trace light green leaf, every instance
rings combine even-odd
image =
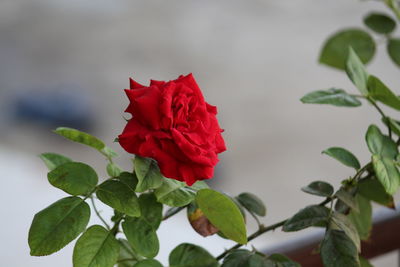
[[[186,243],[182,243],[172,250],[169,256],[169,263],[170,267],[218,267],[219,265],[216,259],[207,251],[201,247],[193,244]]]
[[[202,189],[197,192],[196,198],[196,202],[199,207],[210,222],[218,229],[228,238],[237,242],[241,244],[247,244],[246,229],[244,219],[240,211],[234,202],[227,196],[223,194],[213,190],[209,189]]]
[[[379,181],[375,178],[371,178],[367,179],[359,180],[358,185],[358,193],[364,197],[377,203],[390,208],[394,208],[395,206],[394,202],[393,197],[386,192],[384,187],[383,186],[380,181]]]
[[[100,184],[96,192],[96,194],[99,200],[120,212],[127,214],[129,216],[136,217],[140,216],[140,208],[139,204],[138,199],[134,191],[128,186],[122,182],[115,180],[108,180],[101,184]]]
[[[155,195],[157,198],[158,202],[162,203],[169,206],[178,207],[185,206],[189,204],[190,202],[194,200],[195,195],[195,191],[185,186],[185,183],[180,182],[172,179],[165,178],[161,186],[154,191]]]
[[[150,258],[154,258],[158,254],[159,250],[159,241],[157,235],[155,231],[151,225],[147,223],[147,221],[142,218],[126,218],[122,224],[123,231],[133,249],[139,254],[145,257]]]
[[[372,207],[370,201],[359,194],[357,194],[355,198],[358,204],[360,212],[356,213],[355,211],[351,211],[348,217],[352,222],[357,230],[361,240],[368,240],[372,227]]]
[[[155,189],[162,185],[164,179],[155,161],[149,158],[144,158],[136,155],[134,161],[135,172],[138,179],[138,184],[136,188],[136,192],[143,192],[149,189]]]
[[[92,191],[96,186],[98,181],[98,177],[96,173],[92,167],[83,163],[77,162],[68,162],[59,166],[50,172],[48,174],[48,180],[53,186],[58,188],[64,191],[69,194],[74,195],[84,195]]]
[[[156,230],[159,226],[162,220],[162,215],[163,205],[157,201],[156,196],[152,193],[144,193],[139,196],[139,201],[141,212],[141,216]]]
[[[369,149],[372,154],[375,154],[392,159],[394,159],[398,153],[398,149],[396,143],[388,137],[383,135],[377,126],[373,125],[370,125],[367,131],[366,136],[366,141]]]
[[[351,46],[350,48],[349,46],[349,52],[348,57],[346,61],[346,72],[348,76],[353,83],[364,96],[368,96],[367,84],[369,75],[363,64],[362,60],[361,60]]]
[[[315,181],[306,186],[307,187],[303,187],[300,189],[304,192],[315,195],[324,197],[328,197],[332,195],[334,190],[334,188],[329,183],[322,181]]]
[[[337,230],[328,230],[326,233],[321,245],[321,252],[320,250],[322,260],[325,267],[336,267],[340,266],[353,267],[359,267],[358,254],[357,249],[353,242],[343,231]]]
[[[313,226],[318,225],[322,223],[326,223],[329,216],[329,209],[323,206],[316,205],[312,205],[302,209],[289,219],[286,222],[283,226],[282,230],[286,232],[297,231]]]
[[[73,267],[112,267],[117,262],[119,254],[120,249],[119,244],[112,233],[108,231],[100,225],[94,225],[89,228],[86,231],[78,240],[74,248],[73,255]]]
[[[28,242],[31,250],[30,253],[33,256],[42,256],[49,255],[61,249],[77,237],[80,233],[84,231],[88,223],[90,216],[90,207],[80,197],[66,197],[54,203],[41,211],[34,216],[29,232]]]
[[[359,212],[359,208],[355,199],[354,196],[343,188],[340,188],[335,194],[336,197],[343,202],[354,211]]]
[[[385,84],[376,77],[372,75],[368,77],[368,83],[367,85],[370,97],[384,104],[397,110],[400,110],[400,98],[393,93]]]
[[[53,153],[43,153],[38,156],[43,160],[43,161],[50,171],[63,164],[68,162],[72,162],[73,161],[69,158],[59,154]]]
[[[107,172],[107,174],[111,177],[118,177],[121,173],[122,171],[118,165],[114,163],[108,163],[106,168]]]
[[[349,47],[352,47],[359,56],[363,63],[368,63],[373,57],[375,53],[375,43],[372,37],[366,32],[362,30],[358,29],[347,29],[336,33],[331,36],[325,43],[321,52],[319,60],[320,62],[329,66],[344,70],[348,56]]]
[[[382,34],[388,34],[394,31],[395,27],[396,27],[396,23],[392,18],[387,15],[383,13],[376,13],[374,12],[369,14],[364,18],[364,22],[367,27],[376,32]]]
[[[265,216],[266,214],[266,208],[262,200],[255,195],[251,193],[245,192],[236,197],[236,200],[246,209],[250,212],[255,214],[259,216]]]
[[[345,165],[351,167],[355,168],[357,171],[360,167],[360,164],[357,158],[349,151],[343,148],[339,147],[333,147],[326,149],[321,153],[326,154],[336,159]]]
[[[342,89],[330,88],[332,89],[314,91],[307,94],[300,99],[302,103],[317,104],[328,104],[336,106],[347,107],[356,107],[361,105],[361,102],[355,97],[348,94]]]
[[[136,263],[133,267],[163,267],[163,265],[158,261],[154,259],[147,259],[140,261]]]
[[[54,132],[72,141],[80,143],[91,147],[96,149],[100,151],[105,147],[105,144],[99,139],[87,133],[74,129],[66,127],[58,127]]]
[[[330,227],[333,229],[336,229],[344,231],[346,235],[350,238],[356,247],[359,252],[361,251],[360,236],[359,238],[358,232],[356,228],[350,219],[345,215],[341,213],[335,212],[334,211],[332,218]]]
[[[366,259],[361,256],[359,256],[360,266],[361,267],[373,267],[373,265]]]
[[[372,162],[374,170],[378,179],[381,183],[385,189],[388,194],[393,195],[397,190],[400,184],[400,176],[398,171],[392,159],[380,156],[381,155],[376,155],[376,154],[372,156]]]
[[[138,258],[142,259],[141,258],[141,257],[137,255],[136,254],[133,250],[129,243],[126,239],[118,239],[119,244],[120,246],[120,250],[118,260],[118,267],[133,267],[133,266],[137,261]]]
[[[390,57],[395,64],[397,64],[397,66],[400,66],[400,39],[392,38],[390,39],[389,40],[387,46],[387,51]]]

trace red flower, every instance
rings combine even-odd
[[[151,80],[150,86],[144,86],[130,79],[130,89],[125,90],[130,102],[126,112],[131,113],[133,117],[128,122],[119,139],[119,143],[127,152],[141,156],[155,159],[158,163],[161,173],[166,177],[186,182],[189,186],[199,180],[212,178],[215,164],[219,161],[217,154],[226,150],[220,127],[216,118],[217,108],[206,103],[200,90],[193,76],[190,74],[168,82]]]

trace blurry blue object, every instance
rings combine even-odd
[[[15,103],[13,103],[15,112],[15,119],[22,121],[28,121],[34,123],[39,123],[54,127],[61,126],[65,126],[82,129],[88,129],[92,127],[94,119],[90,98],[86,91],[76,86],[70,86],[62,86],[55,88],[45,90],[43,89],[30,89],[19,93],[15,98]]]

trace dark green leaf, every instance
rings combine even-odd
[[[141,211],[141,215],[155,230],[158,229],[162,219],[162,215],[163,205],[157,201],[156,196],[152,193],[144,193],[139,196],[139,202]]]
[[[348,216],[348,217],[352,222],[356,228],[361,240],[366,240],[369,238],[370,232],[372,228],[372,207],[370,201],[359,194],[356,195],[356,200],[358,204],[360,212],[358,213],[352,210]]]
[[[226,256],[221,267],[273,267],[275,266],[272,261],[267,260],[267,259],[264,255],[254,252],[249,251],[244,249],[239,249],[233,251]]]
[[[281,254],[273,254],[269,256],[268,259],[274,262],[276,267],[302,267],[298,263],[293,261],[287,257]]]
[[[364,22],[366,26],[367,26],[372,30],[378,33],[383,34],[388,34],[392,32],[395,28],[396,27],[396,23],[392,18],[385,14],[381,13],[370,13],[364,18]]]
[[[96,185],[98,181],[98,177],[96,173],[92,167],[83,163],[75,162],[68,162],[59,166],[50,172],[48,174],[48,180],[53,186],[58,188],[64,191],[69,194],[74,195],[84,195],[92,191]]]
[[[352,153],[345,149],[340,147],[332,147],[323,151],[322,153],[326,154],[336,159],[345,165],[351,167],[355,168],[356,170],[360,168],[360,164],[358,160]]]
[[[49,255],[61,249],[77,237],[80,233],[84,231],[88,223],[90,216],[90,208],[80,197],[67,197],[58,201],[36,214],[32,222],[29,232],[28,242],[31,250],[30,254],[34,256],[42,256]]]
[[[138,181],[137,177],[136,177],[135,173],[123,172],[117,177],[122,183],[123,183],[128,186],[134,191],[136,188]]]
[[[307,193],[315,195],[324,197],[328,197],[332,195],[334,190],[334,188],[330,184],[323,181],[315,181],[306,186],[307,187],[302,187],[301,190]]]
[[[335,194],[336,197],[343,202],[349,207],[357,212],[359,212],[359,209],[356,201],[354,197],[351,193],[347,191],[343,188],[340,188]]]
[[[352,47],[349,47],[349,52],[348,57],[346,61],[346,72],[348,76],[353,83],[357,88],[364,96],[368,95],[367,84],[369,75],[362,61],[353,49]]]
[[[233,201],[227,196],[219,192],[209,189],[202,189],[197,192],[196,198],[196,202],[199,207],[210,222],[217,228],[227,237],[232,240],[236,241],[238,243],[243,244],[247,244],[246,228],[245,224],[244,219],[239,209]]]
[[[266,214],[266,208],[262,200],[255,195],[251,193],[245,192],[247,193],[242,193],[238,196],[236,198],[239,203],[250,212],[251,212],[260,216],[265,216]]]
[[[138,199],[134,191],[128,186],[122,182],[115,180],[107,180],[98,187],[96,194],[99,200],[115,209],[120,212],[127,214],[129,216],[136,217],[140,216],[140,208],[139,204]]]
[[[389,158],[383,157],[379,155],[373,155],[372,158],[372,162],[374,170],[378,179],[381,183],[385,189],[385,190],[388,194],[393,195],[397,190],[400,184],[400,176],[398,171],[395,165],[393,160]]]
[[[136,263],[133,267],[163,267],[163,266],[159,261],[152,259],[147,259],[140,261]]]
[[[393,62],[399,66],[400,66],[400,39],[389,39],[387,46],[387,50],[389,55]]]
[[[376,77],[372,75],[370,75],[368,79],[368,83],[367,85],[369,93],[370,96],[376,100],[379,101],[384,104],[397,110],[400,110],[400,98],[393,93],[385,84]]]
[[[194,200],[195,194],[194,190],[185,186],[185,183],[180,182],[172,179],[165,178],[163,181],[161,186],[156,189],[154,193],[157,198],[158,202],[160,202],[166,205],[176,207],[186,206],[187,205]]]
[[[58,127],[54,132],[72,141],[80,143],[94,148],[100,151],[101,150],[105,147],[105,145],[102,141],[95,137],[89,134],[75,129],[64,127]]]
[[[334,212],[332,217],[331,224],[331,228],[334,229],[342,230],[352,241],[360,253],[361,249],[360,238],[357,230],[352,221],[345,215],[341,213],[335,212]]]
[[[355,97],[348,94],[342,89],[330,88],[332,89],[314,91],[307,94],[300,99],[302,103],[317,104],[328,104],[336,106],[349,107],[356,107],[361,105],[361,102]]]
[[[372,154],[375,154],[392,159],[394,159],[398,153],[398,149],[396,143],[388,137],[383,135],[377,126],[373,125],[370,125],[367,131],[366,136],[366,141],[369,149]]]
[[[336,267],[340,266],[353,267],[359,267],[358,254],[356,247],[351,240],[343,231],[337,230],[328,230],[326,233],[321,245],[321,256],[323,263],[325,267]]]
[[[114,163],[108,163],[107,166],[107,174],[111,177],[118,177],[121,173],[122,171],[119,166]]]
[[[282,230],[286,232],[296,231],[304,229],[308,227],[318,225],[326,222],[329,216],[329,209],[323,206],[316,205],[312,205],[300,210],[284,224]]]
[[[394,133],[400,137],[400,126],[399,122],[389,117],[384,117],[386,118],[382,118],[382,120],[388,128],[389,126],[390,128]]]
[[[322,63],[332,67],[338,68],[344,70],[348,56],[349,47],[352,47],[359,56],[363,63],[367,63],[371,60],[375,53],[375,43],[371,36],[366,32],[362,30],[358,29],[347,29],[336,33],[331,36],[326,42],[323,47],[319,60]]]
[[[179,245],[173,249],[169,256],[169,263],[170,267],[218,267],[219,265],[216,259],[207,251],[201,247],[196,245],[187,243],[184,243]]]
[[[385,189],[381,183],[381,182],[376,179],[364,179],[358,182],[358,190],[359,194],[368,199],[385,206],[390,208],[394,208],[394,202],[393,197],[386,192]]]
[[[86,231],[78,240],[74,248],[73,255],[73,267],[112,267],[117,261],[119,254],[120,249],[119,244],[112,233],[108,231],[100,225],[94,225],[89,228]]]
[[[50,171],[63,164],[68,162],[72,162],[72,160],[62,155],[54,153],[43,153],[38,156],[43,160],[43,161]]]
[[[127,218],[122,224],[123,231],[133,249],[139,254],[148,258],[153,258],[158,254],[159,248],[159,241],[155,231],[151,225],[146,222],[143,218]]]
[[[138,179],[138,184],[136,190],[138,192],[143,192],[149,189],[155,189],[162,185],[164,179],[155,161],[149,158],[144,158],[136,155],[134,160],[135,172]]]

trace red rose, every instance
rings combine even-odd
[[[216,118],[217,108],[206,103],[200,90],[193,76],[190,74],[168,82],[151,80],[150,86],[144,86],[130,79],[130,89],[125,90],[130,102],[126,112],[131,113],[133,117],[128,122],[119,139],[119,143],[127,152],[141,156],[155,159],[158,163],[161,173],[166,177],[186,182],[189,186],[199,180],[212,178],[215,164],[219,161],[217,154],[226,150],[220,127]]]

